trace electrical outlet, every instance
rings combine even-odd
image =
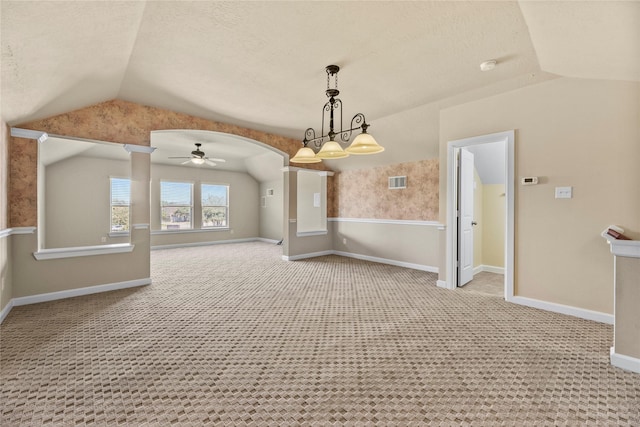
[[[558,199],[571,199],[572,197],[572,187],[568,186],[569,187],[555,187],[555,198]]]
[[[101,242],[104,243],[108,242],[107,241],[107,237],[106,236],[102,236],[101,238]]]
[[[230,234],[234,234],[234,230],[232,229],[229,230]]]
[[[345,238],[344,237],[342,241],[344,246],[345,245],[347,244],[347,239]]]

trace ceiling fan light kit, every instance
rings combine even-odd
[[[350,129],[343,129],[342,122],[342,101],[335,97],[339,95],[337,76],[340,67],[336,65],[330,65],[326,67],[327,77],[327,88],[325,92],[329,99],[325,104],[322,111],[322,120],[321,135],[317,137],[314,128],[307,128],[302,142],[303,146],[289,162],[296,163],[316,163],[324,159],[338,159],[347,157],[351,154],[359,155],[381,153],[385,148],[380,146],[371,135],[367,133],[367,129],[370,125],[366,123],[364,114],[358,113],[352,117]],[[336,139],[337,135],[343,143],[348,143],[354,131],[361,129],[362,133],[356,137],[350,146],[344,149]],[[340,129],[336,132],[334,128],[334,113],[339,114],[340,122]],[[329,131],[324,134],[325,112],[329,112]],[[333,88],[330,87],[332,78],[334,84]],[[318,151],[316,155],[314,148]]]
[[[185,157],[169,157],[169,159],[188,159],[180,164],[184,164],[183,165],[191,163],[197,165],[207,164],[210,166],[216,166],[216,162],[223,163],[227,161],[223,159],[214,159],[207,157],[204,152],[200,150],[202,143],[195,143],[196,148],[197,149],[191,152],[191,156]]]

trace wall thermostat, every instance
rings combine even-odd
[[[521,180],[521,184],[524,185],[533,185],[538,184],[538,177],[522,177]]]

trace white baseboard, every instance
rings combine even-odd
[[[436,285],[437,283],[437,287],[448,289],[448,286],[446,281],[442,280],[437,280]]]
[[[614,324],[614,316],[610,314],[555,303],[548,302],[520,296],[507,297],[507,301],[517,304],[553,312],[572,316],[584,319],[612,325]]]
[[[610,347],[610,361],[613,366],[633,372],[640,373],[640,359],[616,353],[615,351],[615,347]]]
[[[248,238],[225,240],[198,242],[177,244],[159,245],[151,246],[151,250],[170,249],[191,247],[204,246],[223,244],[238,243],[251,242],[261,240],[258,238],[252,237],[254,238]]]
[[[255,239],[258,241],[268,243],[276,244],[281,241],[279,240],[269,239],[260,237]]]
[[[479,265],[479,266],[473,268],[473,275],[475,275],[481,272],[487,272],[504,275],[505,271],[504,267],[499,267],[487,265]]]
[[[483,265],[482,267],[484,272],[488,272],[497,274],[501,274],[504,275],[505,273],[505,269],[504,267],[500,267],[487,265]]]
[[[420,264],[411,263],[394,260],[383,258],[347,252],[339,251],[332,251],[336,255],[369,261],[397,266],[435,273],[438,273],[438,267],[429,266]]]
[[[370,256],[347,252],[331,250],[290,256],[282,256],[282,259],[286,261],[293,261],[297,260],[329,255],[335,255],[353,258],[368,261],[392,265],[407,268],[430,272],[434,273],[438,273],[438,267],[424,265],[404,262],[400,261],[377,257]]]
[[[144,278],[135,280],[106,284],[86,287],[61,291],[22,297],[14,298],[12,300],[13,306],[18,306],[38,303],[86,295],[142,286],[151,284],[151,278]]]
[[[13,307],[14,306],[13,299],[9,301],[9,302],[0,312],[0,324],[2,323]]]
[[[304,259],[317,257],[322,256],[331,255],[335,253],[333,250],[326,250],[328,251],[324,251],[311,253],[288,256],[282,255],[282,259],[286,261],[292,261]]]

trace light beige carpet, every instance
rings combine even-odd
[[[608,357],[612,339],[611,326],[505,303],[500,297],[436,288],[434,274],[333,256],[293,262],[281,261],[281,248],[264,242],[152,251],[152,286],[14,308],[1,327],[1,425],[104,425],[318,426],[417,425],[462,426],[640,425],[640,376],[610,366]]]

